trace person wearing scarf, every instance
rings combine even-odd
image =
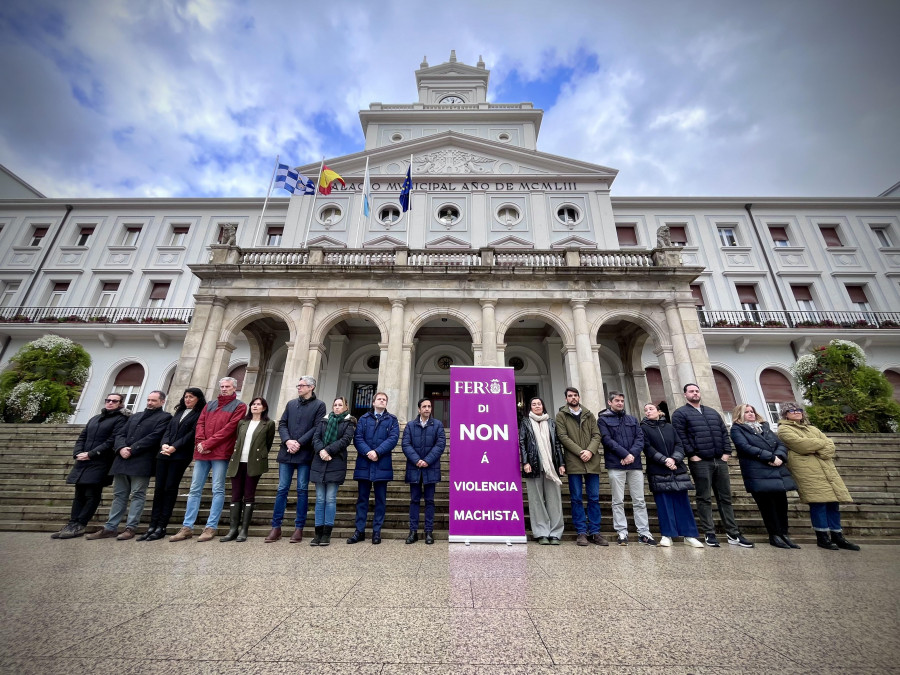
[[[533,537],[541,545],[559,545],[564,526],[560,476],[565,475],[565,463],[562,450],[557,441],[555,420],[548,415],[542,398],[534,397],[529,402],[529,413],[521,419],[519,426],[519,444],[522,475],[525,480],[528,500],[529,518]]]
[[[347,469],[347,449],[353,439],[357,421],[350,413],[348,403],[344,397],[336,397],[333,402],[333,411],[318,421],[313,438],[314,453],[310,471],[310,481],[314,483],[316,488],[315,511],[315,538],[310,542],[310,546],[329,546],[336,513],[336,498],[339,486],[344,482]]]

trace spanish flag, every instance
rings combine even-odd
[[[323,164],[319,182],[319,193],[325,195],[331,194],[332,188],[333,181],[339,181],[342,185],[346,184],[340,175]]]

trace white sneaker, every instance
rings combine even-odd
[[[692,537],[685,537],[684,542],[690,546],[696,548],[704,548],[704,544],[697,539]]]
[[[670,537],[662,536],[658,544],[661,547],[671,547],[672,545],[672,540]]]

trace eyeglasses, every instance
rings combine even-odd
[[[785,413],[802,413],[803,411],[802,409],[798,408],[785,408]]]
[[[120,403],[121,401],[121,399],[114,399],[106,398],[105,401],[105,403]]]
[[[308,388],[312,385],[304,384],[298,384],[297,386],[298,390],[300,388],[304,388],[304,387]]]

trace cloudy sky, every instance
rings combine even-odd
[[[613,195],[806,196],[875,196],[900,180],[900,3],[895,0],[660,1],[585,0],[556,3],[516,0],[430,3],[347,1],[333,3],[232,0],[155,0],[140,3],[110,0],[4,0],[0,5],[0,162],[50,197],[167,196],[264,196],[276,153],[293,166],[359,151],[364,144],[357,113],[371,102],[404,103],[416,100],[414,72],[425,54],[431,66],[446,61],[454,48],[460,61],[474,65],[481,54],[491,72],[489,99],[496,102],[532,101],[545,112],[538,149],[619,169]]]

